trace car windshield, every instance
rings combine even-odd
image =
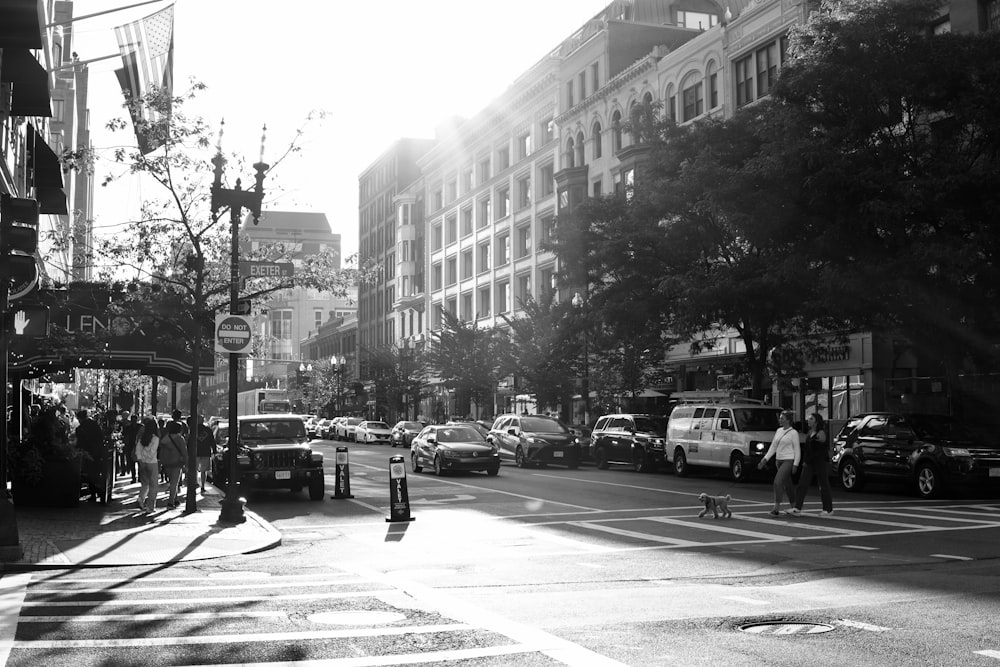
[[[748,431],[775,431],[778,427],[778,417],[780,413],[780,409],[766,409],[736,408],[733,410],[738,430],[743,432]]]
[[[290,419],[288,420],[256,421],[247,421],[240,423],[240,434],[243,440],[290,439],[304,439],[306,434],[303,422],[299,419]]]
[[[388,430],[389,428],[387,424],[383,422],[377,422],[371,421],[366,423],[367,428],[382,429]]]
[[[952,417],[941,415],[911,415],[903,419],[908,420],[914,431],[920,437],[928,437],[945,440],[972,440],[976,437],[968,428]]]
[[[636,430],[642,432],[650,432],[662,435],[665,435],[666,431],[667,422],[666,418],[642,416],[635,416],[634,421]]]
[[[400,428],[408,430],[414,430],[419,431],[424,427],[418,422],[410,422],[403,422],[399,424]]]
[[[538,433],[568,433],[569,431],[563,424],[556,420],[542,417],[521,417],[521,427],[523,431]]]
[[[468,442],[477,443],[484,442],[484,439],[478,431],[472,428],[464,426],[457,426],[453,427],[447,427],[436,429],[436,437],[438,442]]]

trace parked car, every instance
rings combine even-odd
[[[666,434],[667,418],[646,414],[611,414],[599,418],[591,435],[591,455],[599,469],[606,469],[613,463],[630,465],[636,472],[647,472],[661,467],[665,464]]]
[[[460,425],[467,426],[476,430],[485,438],[487,438],[489,434],[490,428],[481,424],[481,423],[477,421],[455,420],[446,421],[446,425]]]
[[[337,429],[337,439],[345,441],[355,441],[356,431],[357,426],[364,420],[356,417],[348,417],[338,424]]]
[[[408,447],[411,443],[413,439],[425,426],[421,422],[401,420],[394,425],[391,430],[391,443],[392,447],[401,446]]]
[[[574,424],[570,426],[570,430],[578,437],[580,445],[581,462],[586,462],[590,463],[594,462],[591,445],[593,429],[585,424]]]
[[[319,437],[319,434],[317,428],[318,418],[311,415],[300,415],[303,419],[307,434],[311,438],[315,439]]]
[[[938,497],[949,487],[955,489],[977,485],[1000,487],[1000,445],[982,441],[954,417],[944,415],[880,412],[864,414],[844,427],[835,440],[833,464],[846,491],[860,491],[869,479],[897,480],[911,485],[922,498]]]
[[[410,448],[411,454],[411,469],[418,474],[426,466],[432,467],[437,475],[443,475],[447,471],[484,471],[491,476],[497,476],[500,468],[500,455],[497,447],[487,441],[480,432],[467,423],[461,424],[429,425],[413,438]]]
[[[370,444],[389,444],[391,441],[391,429],[385,422],[379,421],[362,421],[356,426],[354,438],[355,442]]]
[[[331,420],[326,418],[322,418],[317,420],[315,427],[316,438],[327,438],[327,429],[329,424]]]
[[[498,447],[502,459],[513,460],[518,467],[523,467],[555,463],[565,465],[571,469],[578,468],[581,457],[579,439],[567,426],[555,418],[543,415],[501,415],[495,421],[489,433],[489,441]]]
[[[341,422],[347,418],[344,417],[334,417],[330,422],[327,427],[326,433],[324,437],[327,439],[335,440],[339,439],[337,432],[337,428]]]
[[[240,483],[247,488],[287,488],[296,493],[308,487],[310,500],[322,500],[325,494],[324,483],[323,454],[311,450],[303,420],[297,415],[268,414],[243,416],[239,417],[237,459]],[[223,446],[211,461],[212,482],[223,489],[229,483],[228,452],[231,445],[228,436],[228,424],[220,423],[217,427],[216,436],[223,435]]]

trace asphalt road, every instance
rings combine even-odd
[[[770,486],[766,481],[737,485],[717,475],[680,479],[671,474],[640,474],[624,469],[518,469],[505,464],[499,476],[407,474],[412,521],[387,522],[390,501],[389,458],[401,450],[349,444],[351,498],[310,502],[303,493],[252,493],[249,505],[283,532],[283,546],[260,554],[171,567],[32,574],[8,665],[309,664],[349,665],[420,664],[478,665],[1000,665],[998,541],[1000,537],[1000,501],[994,495],[924,502],[895,488],[874,486],[858,496],[835,490],[836,517],[822,520],[815,493],[808,499],[804,518],[770,517]],[[732,519],[698,518],[697,493],[732,494]],[[318,444],[327,456],[327,492],[334,493],[334,443]]]

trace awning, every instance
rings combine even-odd
[[[44,45],[43,36],[43,29],[45,24],[43,0],[3,0],[0,4],[0,48],[42,49]]]
[[[11,114],[17,116],[51,117],[49,77],[46,71],[27,48],[4,48],[0,54],[0,81],[11,84],[12,89],[11,106]]]
[[[41,213],[56,214],[68,214],[66,196],[63,187],[62,170],[58,157],[34,127],[29,122],[27,139],[28,149],[28,166],[33,178],[30,184],[34,186],[36,197],[39,201]]]

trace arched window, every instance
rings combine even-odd
[[[572,168],[576,166],[574,161],[575,157],[575,152],[574,139],[571,137],[567,140],[565,156],[564,156],[566,168]]]
[[[611,122],[612,142],[612,148],[614,152],[621,150],[622,146],[621,112],[616,109],[612,116]]]
[[[592,127],[593,147],[593,155],[594,159],[602,158],[602,129],[600,121],[595,121]]]
[[[584,154],[585,140],[583,132],[579,131],[576,138],[576,154],[574,162],[579,166],[583,166],[585,163]]]

